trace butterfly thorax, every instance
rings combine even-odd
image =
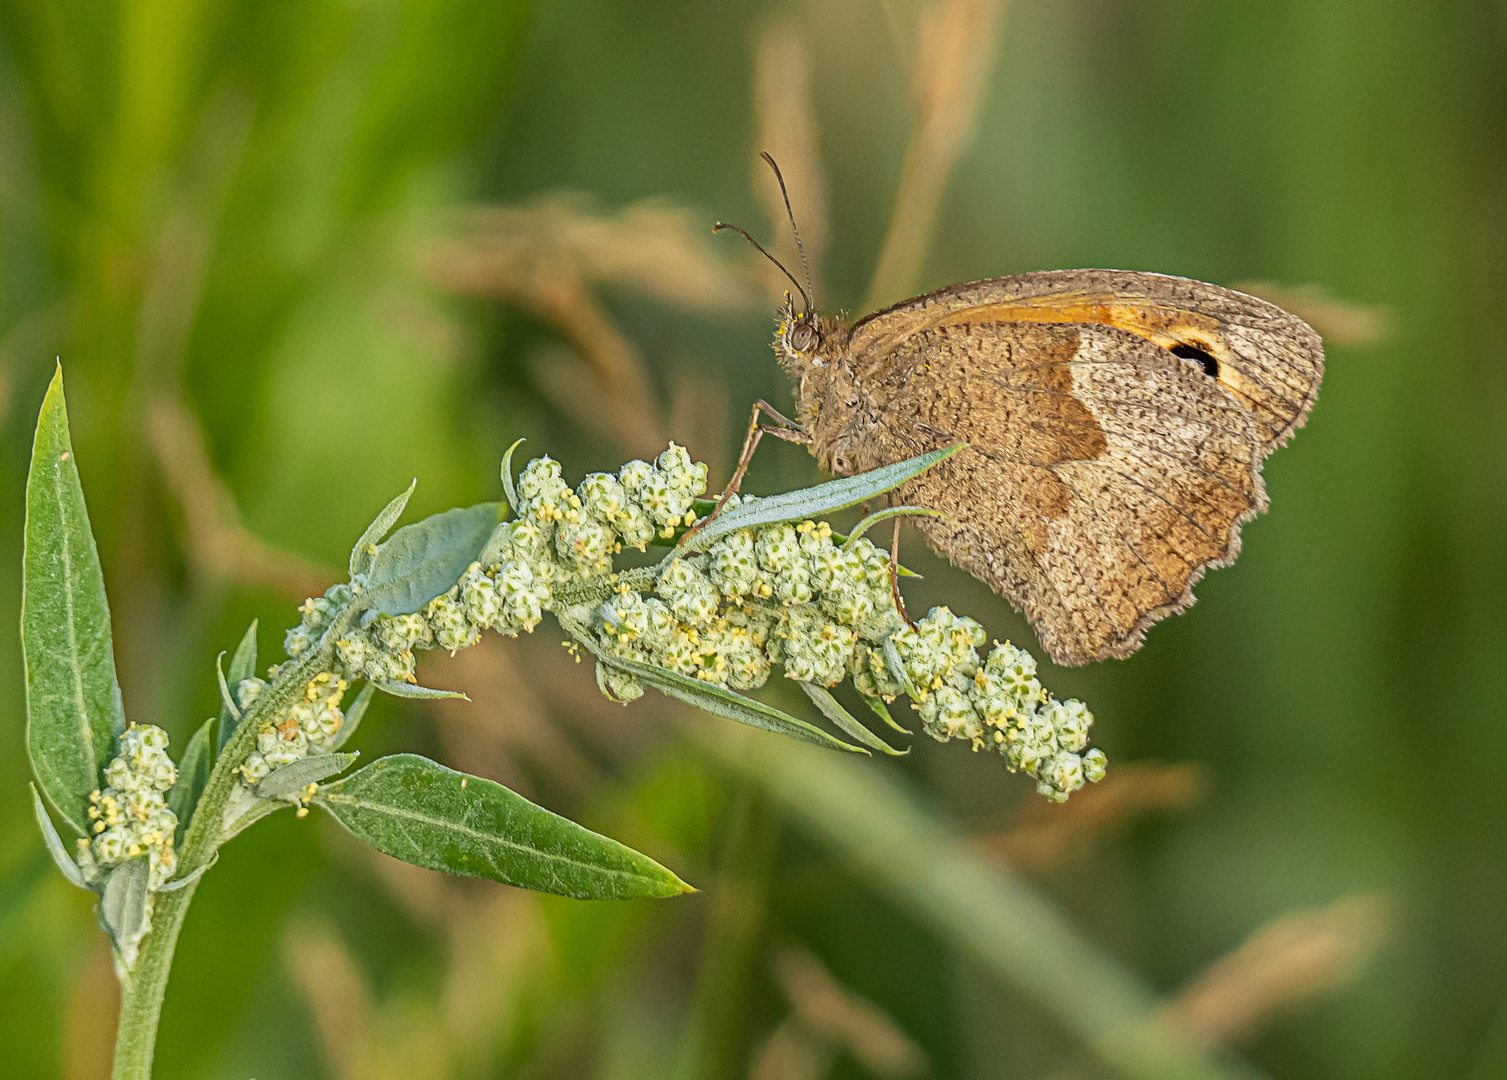
[[[810,438],[812,452],[824,470],[845,476],[854,470],[838,447],[839,439],[859,404],[849,350],[850,326],[841,318],[795,312],[787,300],[774,343],[774,348],[782,366],[792,378],[801,427]]]

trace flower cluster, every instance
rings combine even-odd
[[[966,738],[977,748],[994,749],[1004,755],[1012,771],[1022,771],[1038,779],[1038,792],[1060,802],[1086,782],[1096,782],[1105,776],[1106,760],[1101,750],[1085,750],[1093,716],[1080,700],[1057,701],[1037,681],[1035,659],[1009,642],[995,644],[981,664],[978,651],[987,639],[982,627],[974,619],[956,617],[947,607],[936,607],[918,623],[891,635],[892,650],[869,650],[854,675],[859,690],[888,698],[903,689],[916,700],[924,731],[939,740]]]
[[[157,726],[132,724],[119,738],[119,752],[105,769],[106,788],[91,793],[88,813],[93,836],[79,839],[78,861],[87,881],[97,881],[114,866],[144,854],[149,857],[149,888],[156,891],[172,877],[176,867],[174,841],[178,820],[166,804],[165,793],[176,783],[177,771],[167,752],[167,734]]]
[[[338,703],[349,682],[364,678],[380,684],[413,683],[416,649],[465,649],[488,628],[509,635],[533,631],[563,588],[572,595],[563,612],[594,593],[570,618],[589,625],[606,657],[597,667],[598,685],[608,697],[627,703],[644,694],[642,681],[612,658],[658,667],[737,692],[761,688],[777,666],[788,679],[831,688],[849,677],[858,693],[888,702],[907,696],[929,735],[941,741],[960,739],[1002,753],[1011,769],[1036,777],[1039,791],[1056,801],[1104,774],[1104,755],[1085,748],[1092,716],[1080,701],[1058,702],[1040,686],[1033,658],[1006,642],[979,656],[987,638],[980,624],[939,607],[912,626],[897,608],[888,553],[862,537],[839,543],[825,522],[780,523],[721,536],[705,554],[672,554],[654,570],[615,575],[613,558],[626,546],[640,549],[696,522],[695,499],[705,492],[707,468],[673,443],[655,462],[631,461],[614,474],[592,473],[572,491],[550,457],[530,461],[518,478],[514,519],[499,526],[485,554],[452,588],[411,615],[381,615],[335,640],[335,669],[310,682],[303,700],[264,726],[241,775],[252,785],[278,763],[327,751],[342,721]],[[296,657],[319,642],[364,583],[359,578],[301,606],[302,620],[284,639],[288,655]],[[242,697],[260,690],[260,680],[247,680],[237,690]],[[734,496],[730,506],[758,502]]]
[[[258,727],[256,748],[236,770],[248,785],[254,785],[276,768],[311,755],[328,754],[334,749],[334,741],[344,724],[345,718],[339,706],[349,683],[337,673],[324,672],[317,675],[306,684],[302,697]],[[239,706],[244,712],[266,687],[264,680],[253,678],[239,682],[235,691]]]
[[[927,734],[940,741],[965,738],[976,748],[1002,752],[1011,768],[1037,778],[1039,792],[1058,801],[1104,774],[1104,755],[1095,749],[1083,754],[1092,717],[1081,701],[1058,702],[1040,686],[1031,656],[1008,643],[997,644],[982,663],[977,650],[987,641],[981,624],[938,606],[914,626],[907,625],[894,604],[888,555],[863,537],[838,547],[827,524],[807,521],[735,532],[715,543],[706,555],[671,559],[658,578],[655,596],[646,598],[624,586],[596,611],[600,644],[612,655],[662,667],[738,691],[762,686],[776,663],[788,679],[831,687],[850,675],[858,693],[890,702],[902,694],[909,696]],[[624,702],[638,698],[644,688],[632,674],[601,663],[597,676],[604,693]]]

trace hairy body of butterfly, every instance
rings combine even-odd
[[[1152,623],[1193,603],[1192,587],[1208,567],[1228,565],[1240,551],[1240,526],[1268,506],[1260,472],[1264,458],[1303,424],[1322,378],[1323,352],[1318,335],[1304,322],[1265,301],[1224,288],[1166,275],[1098,270],[1035,273],[958,285],[903,302],[851,324],[786,307],[774,347],[796,384],[800,425],[819,464],[839,476],[856,473],[963,441],[969,447],[894,492],[895,501],[936,509],[943,516],[916,521],[936,549],[1004,595],[1027,617],[1055,662],[1069,665],[1132,653]]]

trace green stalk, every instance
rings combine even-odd
[[[276,680],[246,710],[235,732],[220,755],[196,807],[179,856],[179,879],[207,870],[219,848],[224,809],[236,782],[235,770],[255,748],[257,731],[266,720],[297,700],[311,678],[330,667],[337,639],[354,623],[360,612],[353,604],[337,617],[318,645],[285,667]],[[194,880],[174,891],[155,894],[151,931],[143,938],[133,970],[121,979],[121,999],[112,1080],[150,1080],[157,1031],[177,938],[198,882]]]

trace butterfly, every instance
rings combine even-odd
[[[823,469],[847,476],[962,442],[967,447],[891,493],[895,502],[929,508],[940,516],[913,519],[935,549],[1009,599],[1025,615],[1055,663],[1073,665],[1134,653],[1152,623],[1188,608],[1205,569],[1231,564],[1240,551],[1240,527],[1269,505],[1260,471],[1265,458],[1303,425],[1317,393],[1325,362],[1319,335],[1301,319],[1263,300],[1215,285],[1161,274],[1107,270],[1060,270],[958,284],[904,301],[853,322],[815,314],[806,291],[791,277],[806,303],[799,312],[787,294],[773,345],[796,387],[797,416],[782,436],[806,443]]]

